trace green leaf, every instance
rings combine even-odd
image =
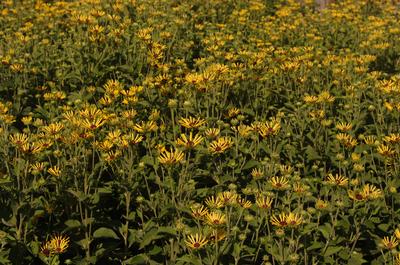
[[[314,242],[311,246],[306,249],[308,250],[321,249],[324,245],[322,242]]]
[[[155,246],[147,253],[152,256],[159,254],[162,250],[162,248],[158,246]]]
[[[143,162],[148,165],[152,166],[154,165],[154,161],[153,157],[146,155],[142,157],[142,162]]]
[[[329,246],[326,250],[324,254],[322,255],[325,257],[327,257],[333,255],[338,252],[342,250],[343,247],[339,246]]]
[[[67,227],[71,229],[73,228],[77,228],[81,226],[81,225],[80,221],[72,219],[68,219],[70,220],[65,221],[65,223],[64,223]]]
[[[161,238],[163,236],[158,235],[158,230],[154,228],[148,232],[144,234],[142,241],[140,244],[140,248],[138,249],[143,249],[144,247],[148,245],[154,240]]]
[[[329,239],[330,237],[331,232],[331,228],[330,224],[326,223],[325,225],[319,227],[318,229],[322,234],[325,239]]]
[[[177,263],[175,264],[179,265],[190,264],[198,265],[202,265],[202,263],[199,258],[193,255],[186,255],[176,259]]]
[[[119,239],[119,238],[115,232],[112,229],[104,227],[101,227],[94,232],[93,237],[96,238],[108,238]]]
[[[88,197],[88,196],[81,191],[77,190],[79,191],[75,191],[71,189],[68,189],[70,190],[66,190],[73,195],[81,202],[85,201]]]
[[[354,251],[351,255],[351,256],[348,262],[348,265],[360,265],[367,262],[364,258],[363,260],[363,255],[359,253],[355,252]]]
[[[139,254],[126,260],[121,263],[124,265],[135,265],[146,264],[147,257],[143,254]]]
[[[306,149],[305,153],[307,157],[307,158],[309,161],[316,160],[320,160],[321,158],[321,157],[313,147],[309,146],[307,146]]]
[[[379,224],[378,227],[379,229],[385,232],[387,232],[390,226],[391,225],[387,224],[381,223],[383,224]]]
[[[173,235],[176,235],[176,229],[175,229],[171,227],[166,227],[162,226],[164,227],[159,227],[158,229],[158,233],[165,233]]]
[[[240,256],[241,248],[240,244],[238,243],[234,243],[233,251],[232,253],[234,257],[238,257]]]
[[[261,164],[258,161],[254,160],[250,160],[243,166],[242,170],[244,170],[255,167],[259,166]]]

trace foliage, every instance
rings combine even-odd
[[[400,238],[399,222],[400,118],[400,56],[398,7],[390,1],[340,1],[321,11],[312,1],[152,0],[7,1],[0,2],[0,219],[0,264],[211,264],[400,264],[400,255],[397,251]]]

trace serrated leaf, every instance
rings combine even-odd
[[[112,229],[104,227],[101,227],[94,232],[93,237],[96,238],[108,238],[119,239],[119,238],[115,232]]]

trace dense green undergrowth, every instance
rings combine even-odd
[[[339,1],[320,11],[311,1],[213,0],[120,0],[50,1],[0,1],[0,264],[348,264],[400,264],[398,245],[400,238],[399,213],[400,97],[400,37],[399,9],[392,1]]]

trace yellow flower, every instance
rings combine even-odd
[[[196,233],[193,237],[193,235],[188,235],[187,240],[185,240],[185,243],[189,248],[194,249],[199,249],[206,245],[208,241],[206,237],[200,234]]]
[[[290,165],[279,165],[279,169],[282,175],[287,176],[293,173],[294,172],[294,168]]]
[[[216,225],[215,226],[224,224],[226,222],[226,218],[225,215],[219,212],[209,212],[211,213],[207,213],[206,218],[206,223],[212,226]]]
[[[270,220],[272,225],[282,228],[289,227],[295,227],[301,224],[302,222],[302,218],[300,214],[297,214],[290,212],[288,214],[282,213],[277,216],[275,215],[272,216]]]
[[[264,174],[263,170],[258,168],[254,168],[251,172],[251,176],[256,180],[257,180],[261,179],[264,175]]]
[[[32,122],[32,116],[26,116],[22,118],[21,121],[22,121],[24,125],[30,125]]]
[[[300,214],[296,214],[291,212],[287,215],[287,221],[289,226],[294,227],[300,225],[302,222],[302,218]]]
[[[20,145],[20,150],[25,153],[30,154],[34,154],[38,153],[44,149],[41,144],[36,142],[31,142],[33,143],[26,143],[21,146]]]
[[[400,229],[396,228],[394,233],[395,233],[396,238],[399,239],[400,239]]]
[[[282,176],[281,177],[275,176],[274,176],[269,180],[269,182],[272,186],[274,188],[278,190],[283,190],[288,188],[289,186],[289,181],[286,177]]]
[[[256,200],[256,204],[257,204],[259,208],[264,209],[270,209],[272,205],[273,201],[273,199],[269,197],[262,196],[258,196]]]
[[[292,189],[294,190],[292,191],[298,194],[301,194],[305,192],[309,189],[309,186],[306,185],[300,182],[295,182],[297,183],[294,183]]]
[[[214,229],[209,238],[209,240],[214,242],[218,242],[226,238],[226,232],[222,229]]]
[[[224,206],[224,202],[220,197],[216,197],[212,196],[210,197],[205,200],[205,204],[210,208],[214,208],[214,209],[223,207]]]
[[[219,135],[220,131],[220,129],[216,128],[209,128],[204,131],[206,132],[204,132],[207,137],[212,139],[217,137]]]
[[[231,129],[236,132],[238,132],[241,137],[245,138],[249,137],[254,130],[253,129],[251,126],[241,124],[241,125],[234,127],[236,126],[232,126]]]
[[[324,209],[328,207],[328,202],[324,201],[325,200],[318,199],[315,204],[315,208],[320,209]]]
[[[350,198],[355,201],[360,201],[358,202],[365,201],[367,199],[365,195],[361,192],[357,190],[349,190],[348,193],[349,198]]]
[[[222,137],[220,138],[219,138],[210,143],[210,145],[208,149],[212,154],[218,154],[222,153],[232,146],[233,144],[233,142],[231,138],[229,137]]]
[[[156,123],[153,121],[149,121],[147,122],[141,121],[141,123],[135,124],[133,127],[134,130],[140,133],[145,133],[157,131],[158,127]]]
[[[65,252],[69,245],[69,241],[70,241],[69,237],[62,235],[55,235],[41,247],[41,253],[46,256],[48,256],[57,255]]]
[[[20,146],[21,146],[27,143],[29,139],[27,134],[21,133],[17,133],[10,136],[10,142],[15,145]]]
[[[177,150],[171,151],[166,150],[162,152],[161,153],[158,159],[161,164],[170,165],[176,164],[183,160],[184,156],[183,152],[180,151],[176,149]]]
[[[48,169],[48,173],[52,175],[52,176],[59,177],[61,176],[61,171],[59,167],[57,166],[53,166],[55,167],[52,167]]]
[[[390,238],[387,236],[385,236],[382,240],[381,242],[384,247],[389,250],[391,250],[395,248],[396,248],[396,247],[399,243],[397,239],[395,238],[397,237],[391,236]]]
[[[371,184],[365,184],[362,189],[362,191],[365,197],[367,197],[367,199],[376,199],[382,196],[382,191],[378,188]]]
[[[382,144],[377,147],[377,152],[381,155],[385,157],[390,157],[394,155],[395,151],[390,147],[386,145]]]
[[[272,225],[279,227],[286,227],[288,226],[287,215],[284,213],[282,213],[278,215],[279,216],[273,215],[270,220]]]
[[[208,211],[209,210],[202,205],[198,206],[200,207],[191,207],[192,215],[193,217],[197,219],[202,219],[206,214],[207,216]]]
[[[131,143],[132,145],[140,143],[143,139],[143,136],[138,135],[134,133],[130,133],[128,134],[123,136],[123,139],[128,141],[130,145]]]
[[[97,117],[93,119],[85,119],[80,122],[81,127],[82,127],[88,130],[95,130],[104,125],[106,121],[104,117]]]
[[[106,162],[111,162],[115,160],[121,156],[122,154],[120,150],[113,150],[115,151],[111,151],[104,153],[102,153],[101,156]]]
[[[114,143],[108,140],[105,140],[101,142],[96,141],[95,143],[95,147],[103,151],[107,151],[111,150],[114,145]]]
[[[252,206],[252,202],[243,198],[238,198],[237,201],[239,204],[241,206],[246,209],[250,208]]]
[[[54,236],[50,241],[50,245],[53,253],[56,254],[60,254],[65,252],[69,245],[69,241],[70,241],[69,237],[61,235],[57,235],[59,236]]]
[[[188,129],[192,129],[197,128],[205,124],[206,124],[206,122],[205,120],[200,118],[189,117],[187,118],[182,118],[178,120],[179,124],[180,124],[184,127]]]
[[[227,113],[228,118],[232,118],[240,114],[241,111],[239,111],[241,110],[235,107],[232,107],[234,108],[230,108],[228,111],[228,115]]]
[[[395,265],[400,265],[400,253],[396,253],[398,254],[395,254]]]
[[[304,95],[303,101],[307,104],[313,104],[317,102],[318,101],[318,97],[313,95],[306,95],[305,97]]]
[[[273,120],[263,123],[256,122],[255,124],[252,124],[253,129],[257,131],[262,138],[266,138],[266,137],[278,134],[279,130],[280,132],[281,126],[280,121],[277,119],[273,119]]]
[[[363,138],[365,144],[370,145],[374,145],[376,140],[375,136],[365,136],[364,139]]]
[[[120,94],[123,89],[123,85],[117,80],[108,80],[104,86],[102,87],[104,88],[107,95],[112,97],[116,97]],[[101,33],[97,30],[102,30],[100,29],[104,27],[99,26],[101,27],[96,28],[98,33]],[[94,30],[93,28],[92,30]]]
[[[328,91],[325,91],[321,92],[318,96],[318,102],[323,103],[332,103],[335,99],[335,97],[331,95],[330,94]]]
[[[338,174],[332,175],[334,174],[329,174],[327,177],[327,183],[334,185],[341,186],[341,187],[349,185],[348,184],[348,178],[345,177]]]
[[[30,171],[33,173],[38,173],[44,170],[45,166],[45,163],[41,162],[37,162],[34,164],[30,165]]]
[[[181,137],[175,142],[179,145],[183,146],[187,149],[191,149],[195,147],[201,143],[203,139],[203,137],[197,133],[194,137],[192,132],[191,131],[188,138],[185,134],[181,134]]]
[[[339,122],[336,126],[337,129],[343,132],[346,132],[351,130],[353,126],[352,125],[351,123],[343,122]]]
[[[352,137],[351,135],[344,133],[340,133],[336,135],[336,139],[343,145],[346,147],[353,147],[357,145],[357,140]]]
[[[41,128],[44,132],[50,135],[55,135],[59,133],[64,127],[64,125],[58,122],[57,123],[53,123]]]
[[[386,142],[393,144],[395,144],[400,143],[400,134],[396,134],[392,133],[387,136],[385,136],[383,140]]]
[[[236,203],[237,196],[238,196],[235,192],[229,191],[224,191],[226,192],[219,193],[217,197],[219,199],[226,205],[231,205]]]

